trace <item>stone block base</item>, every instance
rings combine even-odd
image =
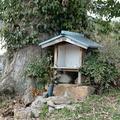
[[[58,84],[60,85],[56,85],[54,89],[54,95],[57,96],[68,96],[76,100],[78,100],[86,97],[92,94],[93,94],[95,89],[93,87],[87,86],[80,86],[73,84]]]

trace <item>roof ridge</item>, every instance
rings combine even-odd
[[[72,32],[63,30],[61,31],[61,35],[69,35],[72,36],[70,35],[80,36],[84,37],[84,34],[76,32]]]
[[[69,41],[66,40],[66,42],[73,44],[75,43],[75,45],[78,44],[76,45],[81,46],[82,44],[82,48],[87,47],[84,49],[90,48],[88,47],[93,48],[97,48],[102,46],[100,45],[94,41],[92,41],[92,40],[85,37],[84,34],[79,33],[75,32],[71,32],[62,30],[60,34],[61,35],[59,35],[47,40],[47,41],[42,42],[38,45],[44,46],[42,47],[47,47],[43,45],[47,44],[47,46],[50,46],[56,44],[60,42],[61,42],[63,41],[59,38],[65,37],[69,39]],[[54,41],[58,39],[58,42]],[[53,44],[50,44],[51,43]]]

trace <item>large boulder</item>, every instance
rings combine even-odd
[[[32,45],[27,47],[26,47],[17,51],[13,54],[13,56],[12,60],[6,59],[6,64],[4,70],[4,72],[2,76],[2,82],[0,82],[0,93],[2,93],[4,91],[8,91],[13,92],[18,95],[22,97],[25,102],[25,104],[29,103],[29,102],[33,101],[32,91],[31,91],[32,89],[35,85],[35,81],[27,77],[26,78],[24,72],[27,65],[36,57],[40,57],[41,55],[41,48],[38,46]]]
[[[38,119],[39,120],[39,117],[40,111],[46,102],[46,99],[41,96],[40,96],[36,97],[36,98],[29,107],[26,108],[24,107],[15,106],[14,111],[14,120],[37,120]]]
[[[31,111],[30,107],[26,108],[15,108],[14,111],[14,120],[32,120],[32,118],[33,120]]]

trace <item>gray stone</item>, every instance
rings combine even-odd
[[[0,84],[0,92],[1,96],[3,94],[11,95],[9,94],[13,95],[14,93],[14,89],[15,81],[12,80],[12,77],[8,76],[6,76],[6,78],[1,81]]]
[[[33,120],[33,118],[38,118],[40,113],[40,110],[46,102],[46,101],[42,96],[38,96],[33,103],[32,103],[30,107],[24,108],[23,107],[21,108],[16,107],[18,108],[14,108],[14,120]]]
[[[48,109],[49,109],[49,113],[53,112],[55,109],[54,107],[49,106]]]
[[[25,91],[25,92],[22,98],[22,102],[23,100],[25,105],[33,102],[34,101],[34,97],[32,93],[32,89],[35,88],[35,84],[34,80],[29,78],[30,79],[26,80],[27,88]]]
[[[42,105],[46,103],[47,102],[46,99],[41,96],[37,96],[39,97],[36,97],[35,101],[31,104],[31,108],[40,108],[41,106]]]
[[[46,99],[41,96],[38,96],[35,100],[31,105],[31,110],[35,117],[39,117],[40,111],[40,110],[44,105],[46,103]]]
[[[60,96],[53,96],[45,99],[47,100],[45,101],[51,101],[55,104],[57,105],[62,104],[71,104],[72,103],[72,99],[68,97]]]
[[[62,109],[66,107],[69,107],[69,109],[71,105],[70,105],[72,102],[70,98],[65,97],[61,97],[53,96],[55,97],[51,97],[47,99],[47,104],[49,107],[49,112],[51,112],[56,109]]]
[[[0,73],[3,69],[3,65],[4,64],[0,63]]]
[[[31,108],[29,107],[27,108],[15,108],[14,111],[14,120],[31,120],[32,118],[31,119],[32,115],[31,117],[32,113]]]
[[[54,105],[53,101],[49,100],[48,102],[47,100],[47,105],[50,106],[54,108],[55,104]]]
[[[59,80],[58,81],[58,82],[63,83],[70,83],[72,81],[71,77],[66,74],[62,74]]]
[[[64,107],[70,108],[71,104],[70,106],[71,100],[69,98],[63,97],[59,97],[55,96],[47,98],[43,98],[42,96],[37,96],[39,97],[36,97],[35,101],[33,101],[30,107],[24,108],[23,107],[21,108],[18,107],[14,108],[14,120],[33,120],[39,118],[40,111],[44,105],[45,104],[47,103],[49,111],[50,112],[51,112],[56,109],[61,109],[66,108]]]
[[[60,97],[62,98],[59,98],[55,100],[54,101],[55,106],[56,105],[65,104],[71,104],[73,102],[69,99],[71,98],[64,97]]]
[[[55,105],[54,109],[55,108],[56,109],[60,109],[67,108],[68,105],[64,104],[60,104],[62,105]]]
[[[48,96],[48,92],[43,92],[43,98],[47,98]]]

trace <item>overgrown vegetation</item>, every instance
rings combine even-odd
[[[36,44],[43,39],[46,34],[51,35],[59,33],[61,29],[70,30],[74,30],[83,31],[87,26],[87,7],[90,3],[86,0],[59,0],[54,0],[50,1],[46,0],[29,0],[25,1],[19,0],[3,0],[5,1],[0,0],[0,14],[4,22],[4,27],[2,32],[4,36],[6,44],[6,47],[10,50],[15,50],[30,44]]]
[[[102,48],[97,51],[98,52],[94,51],[90,54],[89,52],[85,60],[84,64],[82,68],[82,72],[86,77],[86,82],[92,85],[97,85],[98,88],[97,89],[98,91],[96,92],[101,93],[106,89],[110,89],[109,88],[114,86],[115,87],[119,87],[120,85],[120,50],[120,33],[119,35],[120,29],[119,30],[120,25],[116,22],[115,24],[114,22],[110,24],[111,30],[109,31],[110,30],[106,31],[109,32],[104,34],[105,33],[100,32],[102,28],[101,29],[100,25],[95,27],[96,29],[94,35],[94,37],[96,40],[101,42]]]
[[[94,0],[96,1],[92,1],[92,7],[91,8],[93,9],[91,9],[93,13],[96,13],[97,14],[99,18],[104,17],[106,17],[104,18],[108,21],[112,21],[110,20],[115,17],[119,17],[120,13],[119,8],[120,4],[119,0]]]
[[[60,110],[55,110],[55,111],[51,113],[47,113],[47,114],[43,116],[41,120],[118,120],[120,119],[120,115],[119,111],[120,107],[120,90],[113,90],[109,93],[107,92],[100,96],[101,95],[93,95],[87,98],[85,101],[76,103],[74,104],[73,105],[72,109],[65,108]]]
[[[51,63],[52,65],[51,61],[52,59],[51,55],[49,58],[48,55],[44,55],[42,58],[38,57],[35,58],[31,63],[27,65],[25,72],[25,76],[26,74],[27,76],[32,78],[34,79],[36,83],[36,87],[40,88],[39,87],[41,86],[38,85],[42,85],[41,87],[42,87],[46,86],[44,85],[50,82],[51,80],[52,75],[51,71],[52,73],[51,68]]]
[[[37,44],[41,41],[52,35],[58,34],[62,29],[67,30],[81,32],[87,34],[87,37],[91,38],[103,45],[103,47],[99,54],[95,54],[87,57],[84,65],[82,71],[84,75],[88,78],[86,82],[90,81],[89,82],[90,85],[97,85],[100,92],[109,88],[114,85],[118,85],[120,80],[120,26],[119,22],[110,22],[113,17],[120,17],[120,9],[119,11],[120,2],[117,0],[23,0],[0,0],[0,18],[4,21],[4,26],[1,32],[4,37],[5,43],[6,43],[6,47],[10,55],[21,48],[32,44]],[[94,95],[86,99],[86,101],[72,105],[74,109],[68,109],[66,108],[62,110],[57,110],[50,114],[49,113],[46,105],[40,115],[41,119],[46,120],[92,120],[120,120],[120,94],[119,96],[120,91],[112,93],[108,94],[109,95],[104,94],[101,96]],[[33,78],[37,81],[44,84],[50,80],[50,64],[48,59],[43,57],[43,59],[38,58],[34,59],[33,63],[29,64],[26,69],[26,75]],[[7,102],[0,96],[0,107],[5,106]],[[95,13],[96,18],[89,17],[87,14],[87,10],[91,13]],[[105,21],[102,19],[104,16]]]
[[[90,85],[92,85],[96,87],[97,93],[101,94],[105,89],[109,90],[109,88],[113,86],[117,86],[117,83],[119,79],[119,74],[120,74],[117,68],[114,63],[113,64],[108,56],[107,55],[108,59],[106,58],[105,60],[105,56],[102,56],[102,53],[98,52],[99,51],[95,52],[94,50],[94,52],[90,54],[87,56],[83,66],[82,66],[81,70],[82,74],[87,78],[83,81]]]
[[[81,32],[87,34],[87,36],[101,43],[104,47],[103,51],[98,55],[91,57],[87,58],[84,67],[83,73],[89,77],[90,81],[94,81],[90,84],[95,84],[99,85],[100,91],[110,87],[114,83],[118,82],[120,78],[119,76],[120,66],[119,62],[120,60],[119,53],[120,55],[120,33],[120,26],[119,22],[111,22],[111,19],[120,15],[119,7],[120,5],[119,1],[115,0],[105,0],[107,1],[99,0],[94,0],[96,1],[88,0],[48,0],[29,0],[25,1],[21,0],[0,0],[0,17],[4,22],[4,26],[1,32],[4,37],[6,44],[7,49],[12,55],[16,50],[31,44],[38,44],[38,42],[44,40],[48,36],[54,35],[59,33],[62,29],[67,30]],[[50,75],[49,76],[48,70],[49,66],[46,60],[34,60],[28,67],[27,71],[27,75],[32,75],[36,79],[40,81],[46,81]],[[87,10],[91,13],[96,13],[96,18],[93,18],[87,15]],[[101,19],[104,17],[105,20]]]
[[[98,18],[98,20],[94,19],[93,22],[101,23],[100,24],[104,27],[101,29],[105,29],[108,30],[111,18],[120,16],[119,15],[119,6],[119,2],[113,1],[115,0],[104,1],[104,2],[101,0],[97,1],[87,0],[54,0],[50,1],[46,0],[34,0],[36,1],[30,0],[25,1],[19,0],[0,0],[0,16],[1,18],[4,22],[4,27],[2,31],[6,45],[7,49],[13,51],[22,47],[32,44],[36,44],[40,41],[44,39],[45,36],[51,35],[59,33],[62,29],[67,30],[69,30],[81,32],[85,32],[89,33],[89,31],[94,29],[93,27],[91,30],[92,24],[90,24],[91,18],[87,16],[87,11],[95,13],[100,15]],[[100,16],[105,16],[107,17],[107,21],[103,21]]]

